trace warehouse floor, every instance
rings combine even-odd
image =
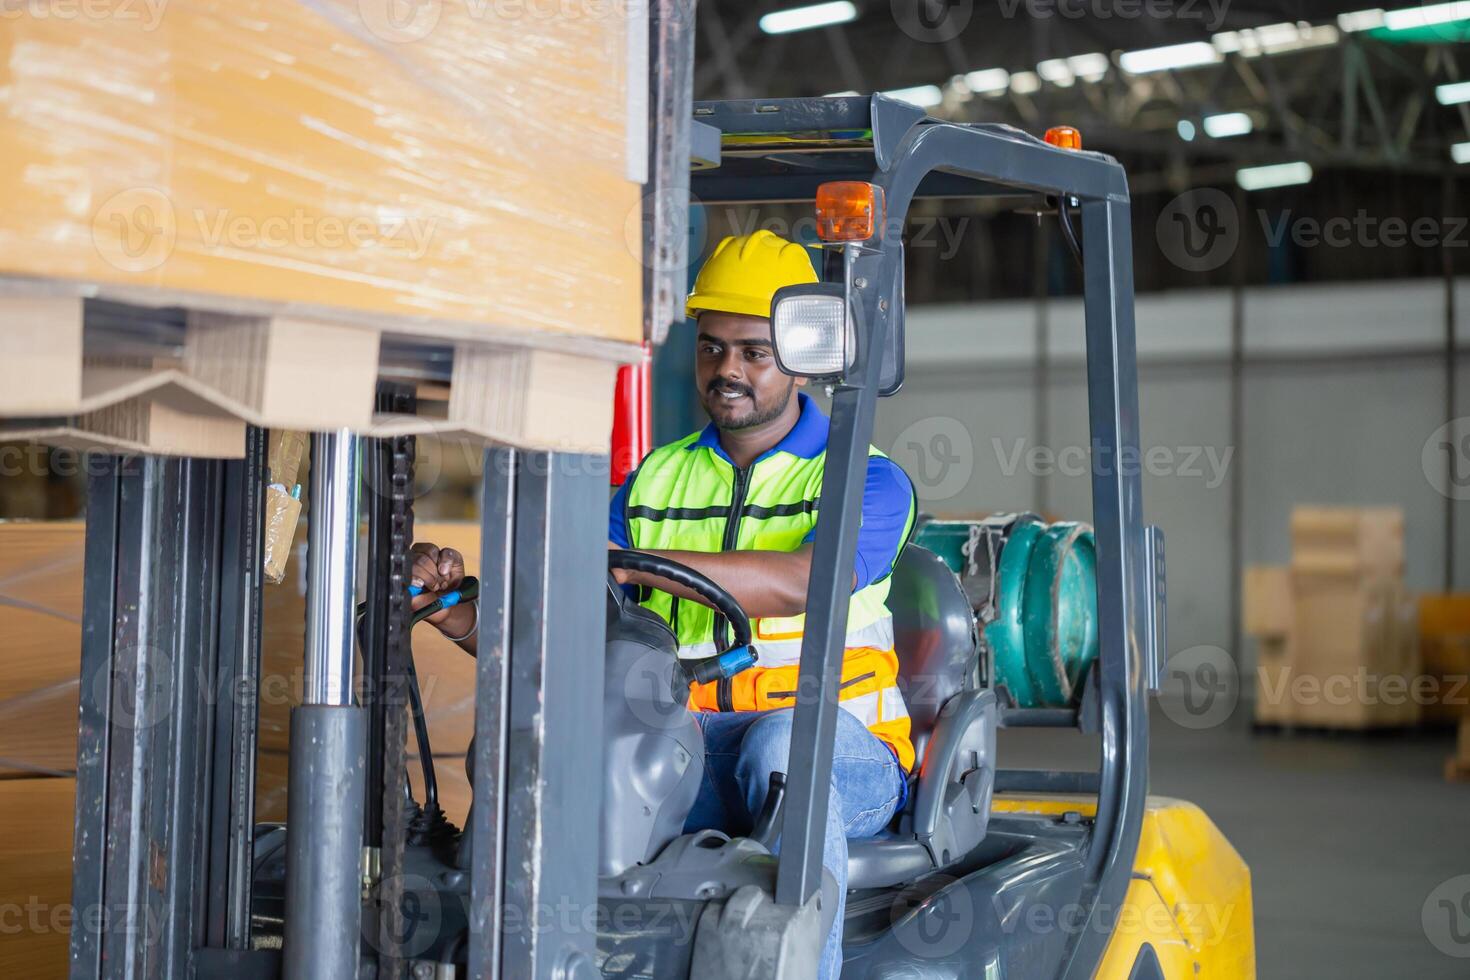
[[[1470,960],[1449,958],[1428,942],[1420,917],[1428,896],[1443,880],[1470,872],[1470,785],[1445,784],[1442,763],[1453,746],[1450,736],[1309,736],[1253,735],[1242,720],[1249,713],[1243,705],[1230,724],[1206,731],[1186,731],[1154,711],[1151,793],[1188,799],[1203,806],[1252,868],[1258,971],[1262,980],[1383,980],[1405,976],[1421,980],[1461,980],[1470,974]],[[1004,767],[1096,765],[1094,741],[1070,732],[1002,731],[999,759]]]

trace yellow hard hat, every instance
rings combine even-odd
[[[784,286],[817,282],[818,278],[806,249],[767,230],[763,229],[746,235],[725,237],[717,246],[699,272],[686,304],[686,316],[693,317],[703,310],[770,317],[773,294]]]

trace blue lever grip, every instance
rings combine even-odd
[[[757,661],[757,655],[754,647],[747,645],[730,650],[719,656],[718,661],[721,677],[730,678],[750,667],[754,666]]]
[[[423,592],[423,588],[419,586],[409,585],[408,588],[409,595],[415,597],[419,595]]]
[[[451,592],[443,594],[439,600],[442,609],[446,609],[459,604],[463,599],[463,593],[459,589]]]

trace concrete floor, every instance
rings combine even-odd
[[[1470,785],[1443,782],[1443,761],[1453,746],[1450,736],[1385,736],[1253,735],[1244,722],[1249,707],[1243,704],[1229,724],[1200,732],[1180,728],[1155,710],[1152,722],[1151,793],[1188,799],[1202,806],[1238,849],[1252,871],[1258,975],[1263,980],[1464,980],[1470,976],[1470,958],[1454,958],[1438,950],[1426,936],[1423,911],[1431,892],[1445,880],[1470,873]],[[1000,753],[1002,767],[1096,767],[1096,741],[1075,733],[1002,731]],[[1455,894],[1467,914],[1460,917],[1461,936],[1470,932],[1470,898]],[[1470,940],[1456,948],[1470,955]]]

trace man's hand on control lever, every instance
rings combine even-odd
[[[456,549],[439,547],[429,542],[418,542],[411,547],[410,583],[424,590],[410,600],[412,609],[417,610],[433,602],[438,595],[459,588],[465,576],[464,558]],[[462,637],[474,627],[474,603],[465,602],[437,612],[426,619],[448,637]]]

